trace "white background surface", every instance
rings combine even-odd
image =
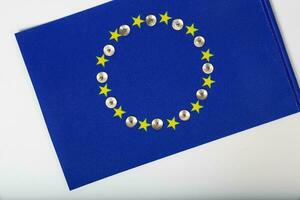
[[[144,198],[149,199],[249,199],[300,199],[300,114],[294,115],[194,149],[176,155],[86,186],[71,192],[68,190],[64,177],[49,136],[30,80],[14,37],[14,33],[26,28],[38,25],[100,4],[103,0],[4,0],[0,0],[0,196],[0,200],[17,199],[138,199]],[[299,77],[300,77],[300,28],[299,24],[300,14],[300,0],[273,0],[273,6],[288,48],[291,59]]]

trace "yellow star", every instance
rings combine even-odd
[[[120,33],[119,35],[117,28],[114,32],[110,31],[110,36],[111,34],[110,40],[115,40],[117,43],[120,36],[121,37]]]
[[[122,119],[123,115],[127,112],[123,110],[121,105],[118,109],[114,109],[115,112],[114,117],[120,117],[118,118]]]
[[[107,97],[109,92],[113,90],[109,89],[107,84],[103,87],[100,86],[100,91],[99,95],[103,95]]]
[[[167,118],[168,124],[168,128],[174,128],[172,129],[176,130],[176,126],[180,124],[180,123],[176,121],[175,116],[174,118],[170,120],[168,119]]]
[[[147,119],[143,120],[145,121],[139,121],[140,125],[139,129],[144,129],[144,131],[148,131],[147,130],[150,125],[147,121]]]
[[[215,83],[215,81],[211,79],[211,76],[210,76],[207,78],[203,78],[204,83],[203,86],[208,86],[210,88],[213,86],[211,85]]]
[[[134,22],[133,25],[134,26],[139,26],[137,27],[141,28],[141,24],[144,23],[144,20],[142,20],[140,14],[139,16],[135,18],[135,17],[132,18]]]
[[[194,24],[190,25],[192,26],[186,26],[187,30],[186,34],[190,34],[194,37],[195,36],[195,32],[199,31],[198,30],[197,27],[196,29]]]
[[[105,63],[109,61],[109,60],[106,59],[104,55],[100,56],[102,57],[96,57],[98,61],[97,60],[97,65],[103,65],[101,66],[105,67]]]
[[[192,111],[199,113],[200,113],[200,109],[204,108],[202,107],[204,106],[201,106],[199,101],[195,102],[197,103],[191,103],[192,107]]]
[[[168,25],[169,20],[172,19],[169,15],[168,17],[168,12],[165,12],[165,14],[160,14],[161,19],[160,22],[160,23],[164,23]]]
[[[209,62],[211,57],[215,56],[214,55],[210,53],[210,49],[208,49],[208,50],[204,52],[203,50],[202,53],[203,55],[202,60],[207,60]]]

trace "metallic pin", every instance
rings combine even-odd
[[[205,43],[205,38],[201,36],[196,36],[198,37],[195,37],[194,41],[194,45],[199,48],[203,47]]]
[[[190,112],[186,110],[182,110],[181,112],[180,110],[179,117],[182,121],[188,121],[190,118]]]
[[[156,25],[157,21],[157,19],[155,15],[148,15],[146,18],[146,22],[148,26],[152,27]]]
[[[213,73],[214,69],[214,66],[213,65],[209,63],[205,63],[202,68],[202,69],[205,74],[209,74]]]
[[[120,35],[125,36],[129,35],[130,31],[130,27],[127,25],[123,25],[119,27],[119,31],[118,31]]]
[[[173,29],[178,31],[182,29],[184,27],[184,23],[183,20],[179,19],[175,19],[174,21],[173,19],[172,25]]]
[[[158,131],[158,130],[162,129],[164,123],[163,122],[161,119],[154,119],[152,122],[152,128]]]
[[[203,89],[201,89],[197,91],[196,95],[198,100],[206,100],[208,98],[208,94],[207,90]]]
[[[111,109],[115,108],[117,106],[117,102],[116,98],[112,97],[110,97],[106,99],[106,106]]]
[[[97,74],[97,78],[96,76],[98,82],[101,83],[106,83],[108,79],[108,74],[105,72],[101,72]]]
[[[115,52],[115,50],[114,46],[110,45],[106,45],[103,49],[104,54],[107,56],[113,56]]]
[[[135,127],[138,121],[136,117],[132,116],[130,116],[126,119],[126,123],[127,127],[131,128]]]

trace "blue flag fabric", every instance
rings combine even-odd
[[[124,0],[111,2],[53,22],[15,34],[30,75],[54,145],[70,190],[92,182],[147,163],[262,124],[299,112],[299,89],[268,0],[243,1],[239,0],[191,0],[179,1],[145,0]]]

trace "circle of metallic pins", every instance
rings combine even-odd
[[[152,122],[152,128],[158,131],[159,130],[163,128],[163,124],[164,124],[162,120],[160,119],[154,119]]]
[[[157,19],[155,15],[148,15],[146,18],[146,22],[148,26],[152,27],[156,25],[157,21]]]
[[[110,45],[106,45],[103,49],[104,54],[107,56],[109,56],[109,57],[114,55],[115,51],[115,50],[114,46]]]
[[[117,102],[116,98],[112,97],[110,97],[106,99],[106,106],[111,109],[115,108],[117,106]]]
[[[178,31],[182,29],[184,27],[184,23],[182,19],[175,19],[174,21],[173,19],[172,25],[173,29]]]
[[[198,100],[206,100],[208,98],[208,94],[207,90],[203,89],[199,89],[196,94]]]
[[[97,74],[97,78],[96,76],[98,82],[101,83],[106,83],[108,79],[108,74],[105,72],[101,72]]]
[[[202,69],[205,74],[209,74],[213,73],[214,69],[214,66],[210,63],[205,63],[202,68]]]
[[[130,27],[127,25],[123,25],[119,27],[119,31],[118,31],[120,35],[125,36],[129,35],[130,31]]]
[[[203,47],[205,43],[205,38],[201,36],[196,36],[198,37],[195,37],[194,41],[194,45],[199,48]]]
[[[172,21],[172,26],[174,30],[179,31],[183,29],[184,23],[182,19],[176,19]],[[162,119],[157,118],[152,121],[152,128],[157,131],[163,128],[164,123]],[[121,36],[125,36],[129,35],[131,31],[130,26],[126,25],[119,26],[118,32]],[[126,127],[132,128],[136,126],[138,122],[137,118],[133,116],[129,116],[126,120]],[[114,97],[108,97],[105,103],[108,108],[113,109],[117,106],[117,99]],[[155,15],[148,15],[145,20],[147,25],[151,27],[155,26],[157,23],[157,19]],[[113,45],[106,45],[103,49],[104,54],[107,56],[113,56],[115,53],[115,49]],[[191,116],[190,112],[187,110],[183,110],[179,112],[179,116],[180,120],[185,121],[190,120]],[[208,98],[208,94],[207,90],[203,89],[199,89],[196,94],[198,100],[204,100]],[[108,74],[105,72],[101,72],[97,74],[97,81],[100,83],[106,83],[108,80]],[[205,44],[205,38],[201,36],[197,36],[194,40],[194,45],[199,48],[203,47]],[[213,65],[209,63],[205,63],[202,68],[202,69],[205,74],[209,74],[213,73],[214,69]]]
[[[136,117],[132,116],[130,116],[126,119],[126,123],[127,127],[131,128],[135,127],[138,121]]]
[[[185,110],[182,110],[181,112],[180,110],[179,117],[182,121],[188,121],[189,120],[191,116],[189,111]]]

